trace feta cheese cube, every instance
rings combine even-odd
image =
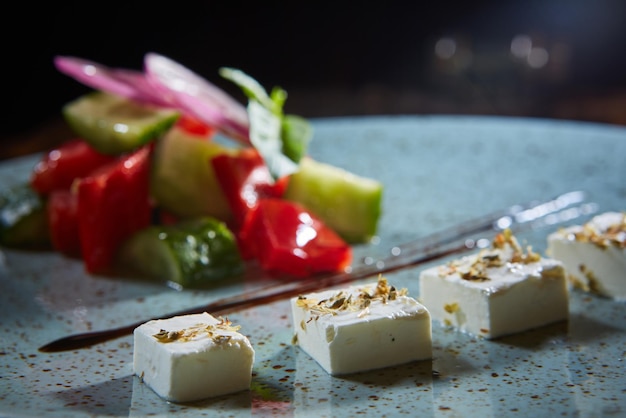
[[[238,332],[239,327],[231,324],[227,319],[214,317],[206,313],[149,321],[134,329],[134,350],[133,361],[134,373],[138,376],[161,397],[171,402],[189,402],[250,389],[252,370],[255,353],[247,337]]]
[[[567,285],[563,266],[559,261],[543,258],[529,248],[524,252],[509,229],[494,238],[491,248],[482,249],[478,253],[460,258],[449,263],[424,270],[420,273],[420,300],[429,310],[433,320],[467,333],[490,339],[527,330],[567,319],[569,310]]]
[[[385,278],[379,278],[378,282],[352,287],[337,291],[331,290],[291,298],[292,317],[296,341],[303,351],[313,358],[329,375],[340,375],[365,371],[432,358],[431,322],[430,315],[426,308],[408,295],[406,289],[397,290],[388,284]]]
[[[626,213],[612,212],[607,212],[596,216],[584,225],[577,225],[562,229],[549,235],[547,240],[548,246],[547,252],[550,256],[563,262],[571,286],[619,301],[626,301]]]

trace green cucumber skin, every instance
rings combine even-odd
[[[50,249],[51,247],[45,199],[38,195],[34,189],[28,184],[20,184],[3,191],[0,197],[0,244],[9,248],[30,249]]]
[[[291,176],[285,195],[285,199],[300,203],[317,215],[322,221],[336,232],[346,241],[352,244],[365,243],[369,241],[375,236],[382,210],[383,185],[378,181],[356,175],[340,168],[305,157],[301,160],[299,171]]]
[[[161,281],[176,283],[183,287],[198,287],[222,279],[240,275],[245,269],[234,235],[222,221],[207,217],[187,221],[172,225],[152,226],[138,232],[129,239],[120,249],[119,262],[122,269],[137,272],[145,277]]]
[[[210,216],[225,221],[231,220],[232,216],[229,204],[220,186],[211,164],[210,159],[222,153],[231,152],[225,146],[209,140],[189,134],[175,127],[157,141],[152,159],[150,185],[151,194],[158,206],[181,218],[190,218],[202,216]]]
[[[180,116],[179,111],[140,104],[124,98],[97,91],[89,93],[65,105],[61,111],[70,128],[78,135],[85,140],[95,149],[104,154],[116,155],[132,151],[161,136],[173,126]]]

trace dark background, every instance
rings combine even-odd
[[[72,55],[110,66],[140,69],[145,52],[156,52],[174,59],[243,100],[239,91],[217,73],[222,65],[242,69],[269,89],[277,84],[289,92],[285,111],[313,118],[381,114],[478,114],[570,119],[626,125],[626,1],[616,0],[470,1],[404,2],[275,2],[189,1],[168,2],[115,0],[104,2],[58,2],[53,5],[35,6],[31,1],[15,5],[14,11],[5,13],[2,30],[4,88],[0,159],[44,149],[68,137],[60,116],[61,106],[90,89],[60,73],[53,66],[54,55]],[[545,65],[533,68],[524,57],[515,57],[510,50],[513,37],[526,34],[538,54],[548,58]],[[456,41],[456,53],[446,58],[435,54],[437,42],[443,38]]]

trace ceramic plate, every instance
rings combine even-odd
[[[374,416],[491,417],[514,416],[616,416],[626,414],[626,384],[624,367],[626,348],[626,305],[578,292],[571,293],[569,321],[493,341],[483,340],[433,325],[433,360],[342,377],[331,377],[293,343],[288,300],[282,299],[233,312],[228,317],[249,337],[256,350],[252,388],[245,392],[186,405],[164,402],[132,373],[133,340],[129,334],[87,348],[53,353],[40,352],[37,348],[58,338],[85,331],[107,329],[154,318],[272,284],[251,276],[204,290],[175,290],[159,284],[86,275],[81,263],[55,254],[0,250],[0,416],[90,416],[248,416],[331,417]],[[356,249],[356,264],[366,257],[376,260],[387,255],[393,246],[460,225],[514,204],[551,198],[572,191],[586,191],[586,200],[557,223],[549,223],[540,228],[520,230],[518,238],[543,253],[546,234],[567,223],[580,223],[599,211],[626,210],[626,128],[586,123],[494,117],[396,117],[314,119],[315,136],[310,151],[315,158],[382,181],[385,188],[379,240]],[[38,155],[0,163],[1,188],[27,179]],[[405,287],[417,298],[419,271],[443,259],[388,273],[386,278],[397,287]]]

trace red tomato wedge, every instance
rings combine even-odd
[[[149,166],[151,147],[145,146],[134,152],[96,170],[86,177],[78,181],[77,187],[78,199],[78,225],[82,254],[88,273],[107,273],[112,268],[118,247],[133,233],[148,226],[151,220],[151,208],[149,193]]]
[[[78,215],[77,194],[64,189],[52,191],[49,195],[47,201],[47,211],[50,234],[53,249],[67,256],[76,257],[80,257],[80,242],[78,228]]]
[[[74,180],[85,176],[95,169],[116,159],[116,157],[108,155],[101,154],[94,150],[88,143],[81,139],[72,139],[62,144],[49,152],[37,163],[32,172],[30,181],[33,188],[39,193],[43,195],[47,195],[54,190],[69,189]]]
[[[313,214],[297,203],[275,198],[264,198],[258,200],[257,204],[248,214],[240,232],[240,241],[246,251],[256,257],[264,270],[274,273],[283,273],[302,278],[318,273],[343,271],[352,263],[352,248],[340,237]]]
[[[235,155],[224,153],[212,158],[211,163],[220,186],[225,195],[233,214],[234,223],[233,228],[238,229],[242,224],[247,213],[256,206],[260,198],[281,198],[287,188],[288,176],[274,182],[272,177],[259,152],[253,148],[243,148]]]

